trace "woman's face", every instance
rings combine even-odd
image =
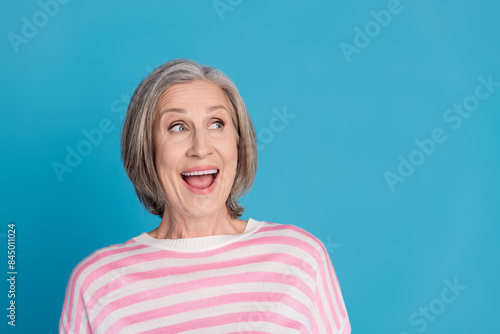
[[[208,81],[198,80],[193,82],[173,85],[164,91],[157,102],[154,129],[155,164],[158,175],[166,193],[168,204],[166,211],[170,209],[173,214],[179,214],[183,216],[200,217],[220,213],[227,211],[225,203],[229,194],[235,178],[238,157],[237,146],[237,132],[232,121],[229,103],[223,91],[216,85]]]

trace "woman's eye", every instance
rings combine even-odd
[[[218,129],[223,128],[224,125],[222,121],[215,121],[211,126],[210,128],[214,129]]]
[[[171,126],[169,130],[174,131],[182,132],[186,131],[186,129],[184,125],[180,124],[176,124],[172,126]]]

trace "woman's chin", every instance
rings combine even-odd
[[[185,203],[183,203],[183,209],[184,215],[192,217],[205,217],[214,215],[226,208],[225,201],[215,200],[212,198],[200,197],[196,198],[186,199]]]

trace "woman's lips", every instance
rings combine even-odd
[[[215,178],[216,173],[211,173],[213,174],[193,175],[184,175],[182,176],[185,182],[187,183],[194,188],[203,189],[211,185],[213,182]]]
[[[196,194],[203,195],[212,192],[215,187],[220,171],[214,166],[200,166],[191,168],[181,173],[181,178],[183,182],[190,191]]]
[[[211,170],[218,170],[218,167],[217,167],[213,165],[205,165],[201,166],[195,166],[187,169],[181,172],[181,174],[195,172],[201,172]]]

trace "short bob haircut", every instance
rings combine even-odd
[[[128,107],[122,130],[121,143],[121,156],[126,172],[134,187],[140,201],[148,211],[155,215],[162,217],[168,204],[163,187],[158,177],[154,161],[153,127],[156,119],[155,111],[159,97],[166,89],[175,84],[188,83],[198,80],[204,80],[216,84],[224,93],[228,100],[231,107],[232,120],[237,131],[237,141],[238,159],[235,179],[226,202],[227,209],[232,218],[240,217],[245,209],[238,204],[238,199],[251,188],[257,169],[257,160],[256,137],[252,122],[245,105],[234,83],[221,71],[209,66],[203,66],[193,61],[186,59],[174,59],[158,67],[138,85],[134,92]]]

